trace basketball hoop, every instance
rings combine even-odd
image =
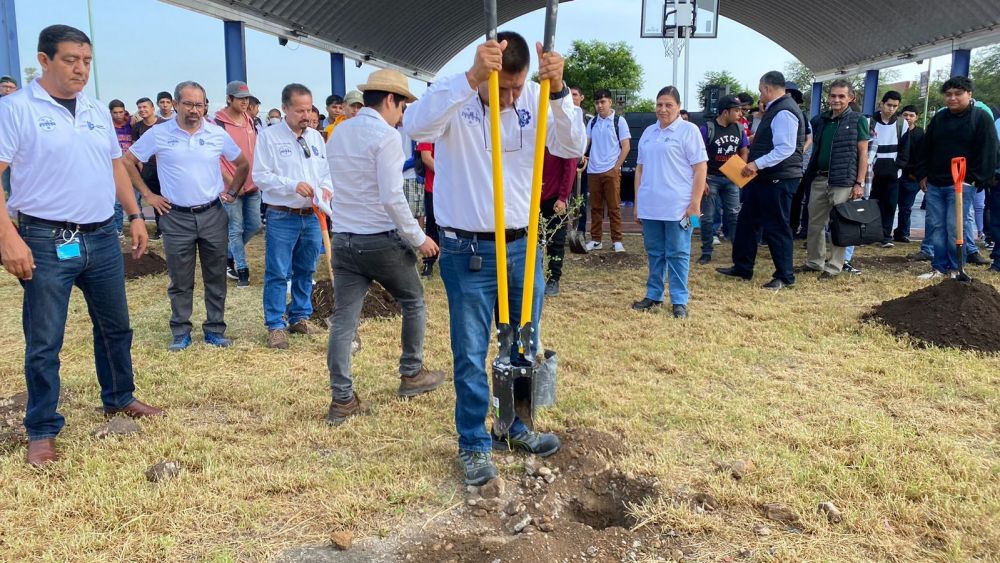
[[[662,41],[665,53],[665,57],[672,57],[679,56],[684,46],[683,40],[673,37],[663,37]]]

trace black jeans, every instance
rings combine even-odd
[[[565,252],[565,245],[567,230],[568,217],[565,213],[561,215],[555,213],[554,206],[558,198],[552,198],[541,202],[541,210],[542,216],[546,221],[545,230],[547,263],[546,280],[558,282],[561,278]]]
[[[582,233],[586,233],[587,217],[589,206],[588,174],[585,172],[581,175],[580,188],[580,194],[583,198],[577,230]]]
[[[439,239],[438,227],[435,219],[433,203],[433,192],[424,191],[425,213],[425,234],[438,245]],[[422,261],[426,264],[433,264],[438,257],[434,256],[432,257],[424,257]]]
[[[878,206],[880,210],[882,220],[883,242],[887,242],[891,240],[894,219],[899,198],[899,188],[898,179],[893,176],[875,176],[872,180],[872,186],[870,198],[878,201]]]
[[[800,232],[805,233],[808,229],[809,219],[808,204],[810,199],[811,187],[811,182],[800,181],[798,185],[791,204],[790,213],[790,225],[793,235]]]
[[[919,183],[915,180],[909,180],[904,176],[898,180],[898,219],[896,228],[894,234],[897,239],[910,236],[911,218],[912,208],[919,190]]]
[[[763,240],[767,242],[775,268],[773,277],[789,284],[794,283],[793,262],[793,245],[792,234],[789,224],[789,216],[792,198],[801,178],[783,179],[768,179],[757,177],[745,186],[742,191],[744,199],[738,218],[735,239],[733,245],[733,261],[736,272],[746,278],[752,277],[758,248],[758,236],[762,233]]]

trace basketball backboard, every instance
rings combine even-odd
[[[693,31],[690,35],[691,38],[717,38],[719,4],[720,0],[642,0],[642,7],[641,38],[668,38],[683,37],[682,33],[678,32],[678,28],[693,25]],[[691,4],[695,4],[694,21],[691,23]]]

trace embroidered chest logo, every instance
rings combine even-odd
[[[517,112],[518,117],[519,125],[522,128],[526,127],[531,121],[531,114],[529,110],[525,109],[518,109]]]
[[[471,106],[464,106],[460,113],[461,118],[465,121],[467,125],[473,126],[481,123],[482,119],[481,113]]]
[[[286,144],[283,144],[278,147],[278,153],[282,158],[287,158],[292,156],[293,152],[290,146]]]
[[[44,131],[52,131],[56,127],[56,123],[53,118],[47,116],[43,116],[38,119],[38,127]]]

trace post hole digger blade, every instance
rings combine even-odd
[[[534,284],[537,256],[542,177],[551,82],[547,79],[541,81],[540,86],[531,193],[520,319],[521,326],[517,329],[510,324],[507,289],[506,244],[497,244],[497,262],[499,314],[498,325],[499,347],[498,356],[493,365],[493,396],[494,434],[500,437],[508,437],[516,417],[533,430],[536,407],[535,393],[541,388],[537,376],[539,366],[535,356],[535,329],[532,322]],[[503,204],[499,116],[499,84],[496,71],[490,75],[490,110],[493,156],[495,234],[497,242],[506,240],[503,218]],[[553,50],[558,0],[547,0],[543,52],[547,53]],[[485,0],[488,25],[487,39],[496,39],[496,0]]]
[[[584,233],[576,229],[580,215],[586,213],[585,207],[581,207],[577,212],[572,215],[567,226],[567,242],[572,253],[577,254],[587,254],[586,243]],[[577,169],[574,192],[573,203],[576,204],[580,202],[580,196],[582,177],[583,172]]]
[[[966,161],[965,157],[956,157],[952,159],[952,174],[955,190],[956,236],[956,258],[958,266],[958,273],[955,279],[964,282],[971,282],[972,278],[967,275],[965,271],[964,236],[963,227],[964,223],[963,202],[963,189],[966,172]]]

